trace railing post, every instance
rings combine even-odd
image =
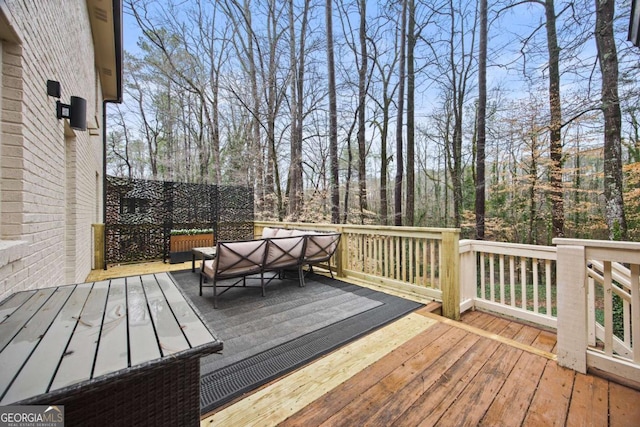
[[[562,245],[562,239],[554,239],[554,243],[557,244],[557,302],[558,306],[557,351],[558,364],[582,373],[586,373],[587,366],[586,355],[588,333],[587,328],[588,319],[587,312],[587,300],[585,254],[585,246]]]
[[[104,266],[105,258],[104,247],[105,237],[105,224],[92,224],[93,234],[94,239],[93,243],[94,255],[94,269],[102,269]]]
[[[343,269],[347,259],[348,254],[347,247],[347,237],[344,233],[344,227],[340,226],[337,226],[335,231],[341,233],[341,236],[337,250],[337,252],[334,258],[336,265],[336,277],[344,277],[344,273]]]
[[[444,231],[442,234],[442,242],[440,266],[440,279],[442,295],[442,312],[445,317],[455,320],[460,320],[460,278],[459,271],[460,267],[459,246],[459,231]]]

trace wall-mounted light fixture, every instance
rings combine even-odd
[[[47,80],[47,94],[58,99],[56,103],[56,114],[58,119],[67,118],[71,128],[84,131],[86,130],[86,101],[84,98],[73,96],[70,97],[70,104],[64,104],[59,99],[61,96],[61,86],[59,82],[51,80]]]

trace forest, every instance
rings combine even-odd
[[[124,103],[109,106],[107,130],[108,174],[118,176],[172,181],[247,186],[254,189],[257,219],[273,220],[461,228],[462,237],[546,245],[555,237],[625,240],[640,239],[640,49],[627,40],[632,3],[623,0],[396,0],[125,0]]]

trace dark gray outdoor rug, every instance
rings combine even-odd
[[[232,289],[218,298],[218,309],[213,309],[213,290],[205,287],[202,297],[198,296],[198,275],[189,271],[172,272],[177,283],[192,300],[210,326],[224,345],[223,354],[205,357],[201,361],[201,413],[206,413],[242,394],[248,392],[420,307],[417,303],[336,280],[317,275],[307,276],[305,288],[299,288],[297,280],[274,280],[266,287],[266,296],[262,298],[260,288],[244,289]]]

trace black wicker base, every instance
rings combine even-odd
[[[174,363],[158,365],[152,368],[129,374],[115,376],[94,386],[84,385],[62,394],[52,393],[22,402],[18,404],[64,405],[66,427],[77,426],[199,426],[200,418],[199,396],[200,392],[200,371],[199,356],[178,360]]]

